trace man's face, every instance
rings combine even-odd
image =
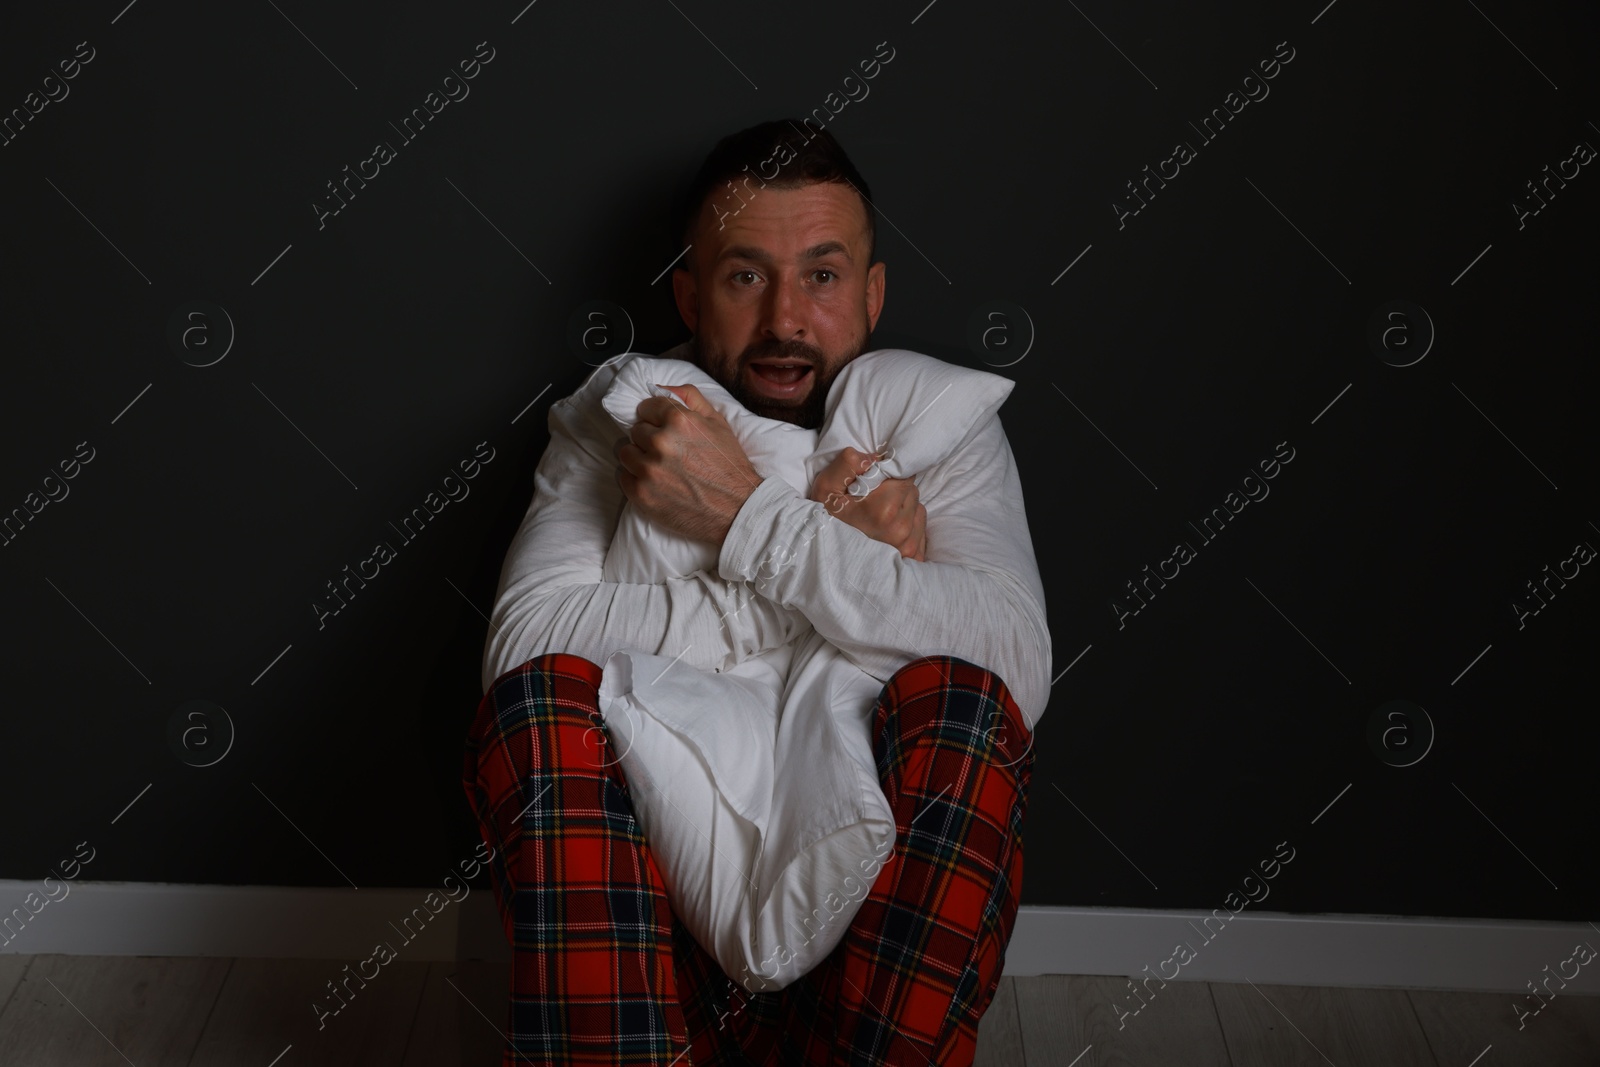
[[[846,183],[821,182],[790,189],[741,187],[744,204],[725,189],[708,197],[702,207],[688,265],[673,271],[674,292],[680,314],[693,334],[694,361],[752,413],[812,429],[821,428],[827,392],[840,369],[863,352],[882,309],[885,263],[870,264],[866,211],[856,191]],[[771,364],[798,364],[799,371],[780,371]]]

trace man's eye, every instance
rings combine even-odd
[[[737,272],[733,275],[733,279],[737,282],[742,277],[747,275],[752,278],[756,277],[756,272],[749,270],[744,270]]]
[[[827,275],[831,278],[836,278],[837,276],[831,270],[823,269],[819,269],[814,272],[814,275]]]

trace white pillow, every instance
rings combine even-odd
[[[987,422],[1009,396],[1016,383],[1002,376],[952,364],[910,350],[884,349],[863,354],[844,366],[833,383],[825,404],[825,421],[816,450],[807,463],[807,484],[846,447],[869,452],[885,445],[889,453],[847,488],[851,496],[864,497],[886,477],[901,478],[915,477],[949,457]]]
[[[600,696],[638,817],[678,917],[727,974],[755,993],[782,987],[821,963],[842,938],[894,842],[896,826],[876,776],[870,709],[885,680],[868,677],[809,627],[789,645],[752,658],[721,674],[700,672],[643,652],[619,651],[606,659]],[[888,349],[861,354],[842,369],[830,388],[821,432],[750,413],[700,367],[681,359],[626,354],[602,403],[623,434],[632,428],[642,399],[672,394],[651,384],[693,384],[727,420],[754,467],[807,495],[816,474],[847,445],[865,452],[886,445],[890,453],[849,488],[859,497],[886,477],[915,477],[948,457],[990,418],[1013,389],[1013,381],[904,350]],[[718,547],[685,539],[648,521],[626,502],[603,566],[604,580],[654,584],[701,570],[716,574]],[[772,811],[774,794],[784,798],[786,811]]]

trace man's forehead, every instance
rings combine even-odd
[[[812,259],[836,253],[852,259],[851,245],[865,239],[866,211],[853,189],[839,183],[815,183],[794,189],[765,188],[747,192],[748,202],[733,200],[731,213],[723,195],[707,201],[701,239],[718,249],[718,260],[737,257],[761,261],[781,257]]]
[[[779,257],[763,245],[741,242],[723,246],[717,256],[718,260],[735,259],[744,259],[762,263],[771,261]],[[821,259],[831,255],[839,255],[848,260],[853,261],[848,245],[840,240],[828,239],[799,251],[796,258],[803,261]]]

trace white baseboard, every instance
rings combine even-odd
[[[1019,910],[1003,971],[1006,975],[1083,974],[1173,977],[1182,980],[1321,986],[1380,987],[1523,993],[1559,970],[1581,941],[1600,949],[1600,928],[1584,923],[1336,914],[1241,913],[1224,924],[1214,917],[1208,929],[1201,920],[1212,913],[1134,909],[1025,906]],[[1577,966],[1577,976],[1565,982],[1551,977],[1552,992],[1600,994],[1600,958],[1585,965],[1567,965],[1568,975]],[[1192,955],[1173,957],[1178,943],[1189,945]]]
[[[65,898],[47,903],[20,928],[14,914],[31,892],[34,906],[43,898],[40,882],[0,881],[0,954],[121,955],[290,958],[360,960],[372,955],[378,942],[387,942],[401,960],[419,962],[511,958],[490,890],[470,890],[456,904],[439,888],[317,888],[83,881],[53,883],[71,887]]]
[[[1204,912],[1023,906],[1017,917],[1003,972],[1014,977],[1047,974],[1156,976],[1181,980],[1354,987],[1392,987],[1521,993],[1558,971],[1581,941],[1600,947],[1600,928],[1592,924],[1329,914],[1240,913],[1223,925],[1213,918],[1209,941],[1201,934]],[[361,960],[382,940],[403,960],[419,962],[475,959],[507,961],[510,955],[491,893],[483,888],[453,903],[438,890],[256,887],[76,881],[64,898],[45,903],[39,882],[0,881],[1,954],[30,954],[261,957]],[[1554,978],[1548,988],[1563,993],[1600,993],[1600,959],[1561,986]],[[1180,941],[1193,952],[1187,963],[1168,962]],[[19,923],[12,908],[31,916]]]

